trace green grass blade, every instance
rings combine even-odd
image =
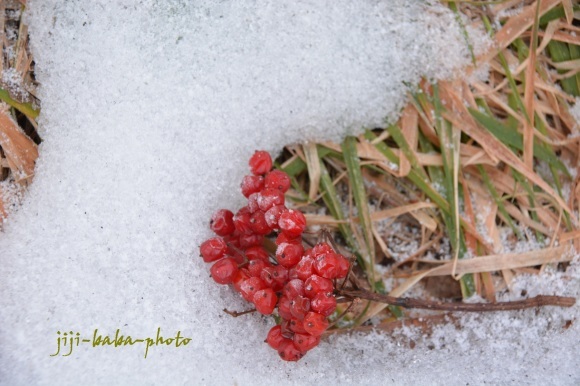
[[[17,101],[12,98],[7,90],[0,88],[0,100],[1,100],[22,113],[32,119],[36,119],[41,111],[34,109],[30,103],[21,103]]]
[[[375,267],[375,252],[371,218],[368,203],[368,199],[362,175],[361,168],[356,146],[357,141],[356,137],[348,136],[342,144],[343,155],[346,166],[349,179],[349,183],[354,199],[358,214],[359,221],[362,229],[366,247],[363,252],[363,256],[367,263],[367,276],[373,290],[376,286]]]

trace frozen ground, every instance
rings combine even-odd
[[[404,101],[403,81],[416,81],[418,75],[448,76],[469,58],[453,16],[437,7],[424,9],[421,1],[309,1],[219,2],[155,1],[151,0],[83,1],[31,0],[29,22],[43,108],[40,127],[44,140],[34,182],[21,209],[13,214],[0,237],[0,381],[5,384],[284,384],[288,383],[425,384],[479,384],[484,383],[580,384],[579,307],[566,310],[550,309],[466,318],[462,331],[446,326],[412,350],[389,336],[340,337],[320,346],[299,363],[283,363],[262,341],[272,321],[254,316],[233,319],[220,312],[223,307],[241,310],[246,306],[226,288],[217,288],[208,278],[207,269],[197,257],[197,245],[209,234],[206,227],[209,214],[221,206],[239,207],[238,183],[245,171],[245,161],[257,147],[279,152],[283,143],[314,138],[334,138],[394,114]],[[144,347],[76,347],[71,356],[49,356],[56,351],[57,330],[79,332],[83,338],[91,338],[94,330],[111,335],[118,329],[135,337],[154,337],[159,326],[166,337],[178,332],[193,339],[186,347],[152,347],[144,360]],[[580,295],[580,270],[577,264],[566,275],[547,272],[546,277],[521,279],[513,297],[526,288],[531,293]],[[561,327],[569,320],[575,320],[567,330]],[[412,330],[404,335],[417,338]]]

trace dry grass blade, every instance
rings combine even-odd
[[[36,144],[28,137],[24,134],[17,124],[8,113],[8,107],[5,105],[0,107],[0,146],[4,152],[8,161],[10,168],[14,174],[16,181],[25,184],[33,176],[34,172],[35,161],[38,157],[38,150]]]

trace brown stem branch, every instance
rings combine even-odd
[[[247,314],[252,313],[256,311],[256,309],[252,309],[244,311],[239,312],[237,311],[229,311],[228,309],[224,308],[223,311],[229,315],[233,317],[238,317]]]
[[[545,306],[551,306],[570,307],[575,304],[576,299],[572,297],[550,296],[542,295],[523,300],[507,302],[477,303],[443,302],[408,298],[401,298],[359,290],[354,291],[348,290],[344,291],[338,291],[338,294],[353,299],[360,298],[377,302],[398,306],[405,308],[412,308],[449,311],[474,312],[502,311],[515,310]]]

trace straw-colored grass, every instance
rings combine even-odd
[[[507,288],[517,273],[540,273],[547,265],[562,269],[580,249],[579,182],[580,128],[568,111],[580,92],[580,8],[570,0],[526,1],[523,8],[516,12],[522,1],[448,3],[451,8],[468,16],[471,22],[487,29],[495,43],[488,51],[474,59],[474,65],[466,70],[468,75],[482,66],[489,66],[488,81],[470,80],[469,76],[433,83],[423,80],[418,88],[409,92],[409,101],[398,122],[386,122],[383,128],[370,128],[361,136],[347,138],[343,144],[325,143],[287,146],[279,165],[292,176],[294,189],[291,194],[297,205],[310,212],[307,216],[309,225],[328,228],[343,246],[357,258],[357,267],[354,272],[356,284],[366,290],[397,296],[413,291],[424,296],[435,293],[426,278],[435,276],[455,278],[445,282],[458,287],[463,298],[478,295],[493,302],[498,292]],[[372,316],[381,315],[388,322],[392,316],[383,304],[370,302],[352,308],[345,319],[347,327],[359,326]],[[390,243],[396,239],[417,246],[395,256]],[[518,241],[532,250],[517,253],[510,250]],[[382,279],[395,285],[385,289]],[[389,231],[396,224],[398,231]]]

